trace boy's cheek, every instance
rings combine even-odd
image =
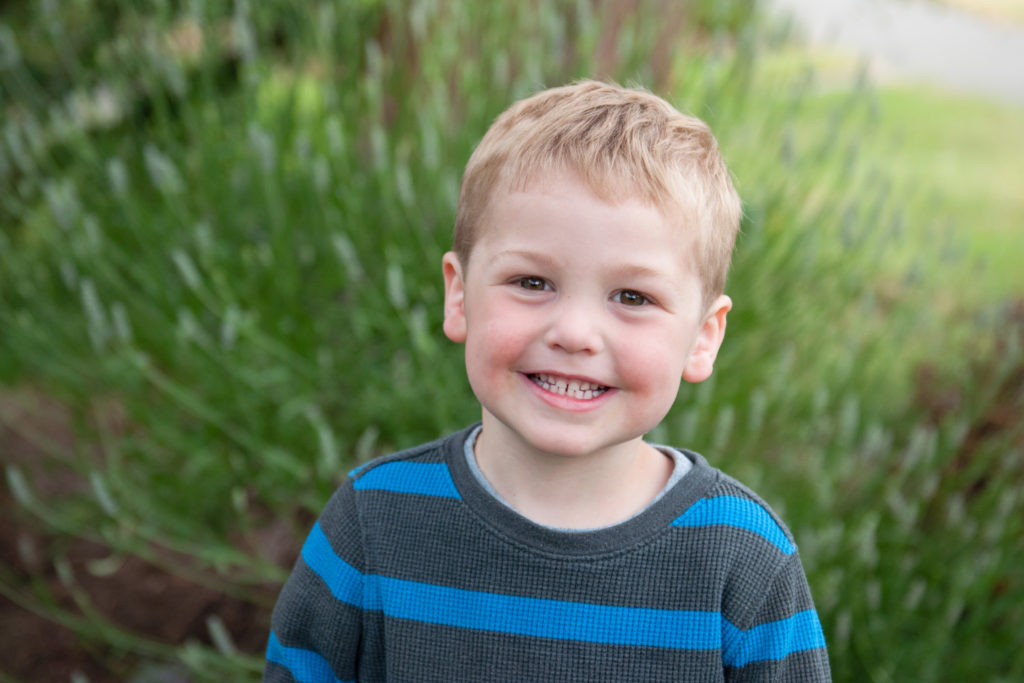
[[[467,356],[472,355],[479,363],[496,366],[505,366],[515,364],[517,360],[522,360],[524,353],[530,345],[530,340],[523,335],[517,333],[515,325],[507,326],[500,323],[474,325],[472,334],[467,333],[464,337],[467,341]]]
[[[631,355],[629,358],[620,358],[617,365],[622,384],[663,400],[674,401],[680,387],[684,368],[677,354],[667,352],[659,353],[659,349],[645,349],[646,353],[642,351]]]

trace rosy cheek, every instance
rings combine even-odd
[[[500,365],[512,364],[521,357],[529,342],[526,338],[513,327],[502,325],[496,325],[490,329],[488,334],[481,339],[480,351],[488,357],[492,363]]]
[[[517,323],[514,316],[495,316],[486,321],[478,321],[480,325],[471,325],[466,346],[467,369],[486,374],[500,374],[507,371],[522,355],[524,351],[529,345],[529,337],[525,332],[525,326]]]
[[[486,344],[493,354],[504,356],[510,353],[515,353],[528,343],[529,338],[536,332],[537,321],[517,307],[503,306],[495,306],[487,320],[480,327],[481,341]]]
[[[683,368],[681,354],[663,345],[640,345],[630,346],[628,354],[619,360],[619,372],[624,381],[640,390],[653,394],[675,394],[680,383]]]

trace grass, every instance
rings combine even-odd
[[[1016,106],[953,94],[930,88],[885,86],[879,92],[882,125],[876,138],[865,144],[865,154],[886,160],[888,171],[895,181],[912,193],[916,187],[948,211],[944,218],[964,241],[971,256],[980,261],[979,268],[969,280],[949,283],[958,291],[982,300],[1024,297],[1024,242],[1021,238],[1024,225],[1024,163],[1024,106]]]
[[[916,249],[926,249],[938,239],[950,241],[950,249],[963,253],[974,265],[950,272],[951,277],[939,283],[943,295],[965,306],[1024,297],[1024,242],[1020,237],[1024,221],[1024,156],[1024,106],[909,83],[885,82],[863,91],[856,105],[864,119],[870,121],[870,131],[858,140],[860,162],[883,173],[906,202],[911,239],[895,257],[898,262],[906,262]],[[791,125],[812,135],[825,129],[839,108],[849,107],[852,84],[863,79],[858,62],[840,53],[789,45],[764,57],[759,67],[767,85],[794,78],[805,69],[814,83],[813,93],[794,114]],[[765,97],[777,97],[778,89],[765,88]]]

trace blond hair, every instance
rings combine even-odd
[[[702,120],[681,113],[650,92],[592,81],[583,81],[571,85],[545,90],[514,104],[496,119],[469,159],[462,181],[455,224],[454,249],[464,267],[468,267],[470,253],[480,233],[490,199],[500,193],[520,190],[552,173],[573,172],[603,201],[616,202],[635,197],[658,208],[667,219],[680,222],[683,228],[696,229],[697,250],[694,265],[700,278],[705,304],[723,292],[741,215],[740,200],[711,130]]]

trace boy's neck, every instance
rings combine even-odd
[[[569,456],[539,452],[531,448],[492,416],[485,415],[484,424],[474,446],[477,463],[484,476],[500,496],[522,515],[539,524],[568,529],[581,529],[608,526],[628,519],[646,507],[663,489],[672,473],[674,465],[672,459],[638,438],[594,453]]]

